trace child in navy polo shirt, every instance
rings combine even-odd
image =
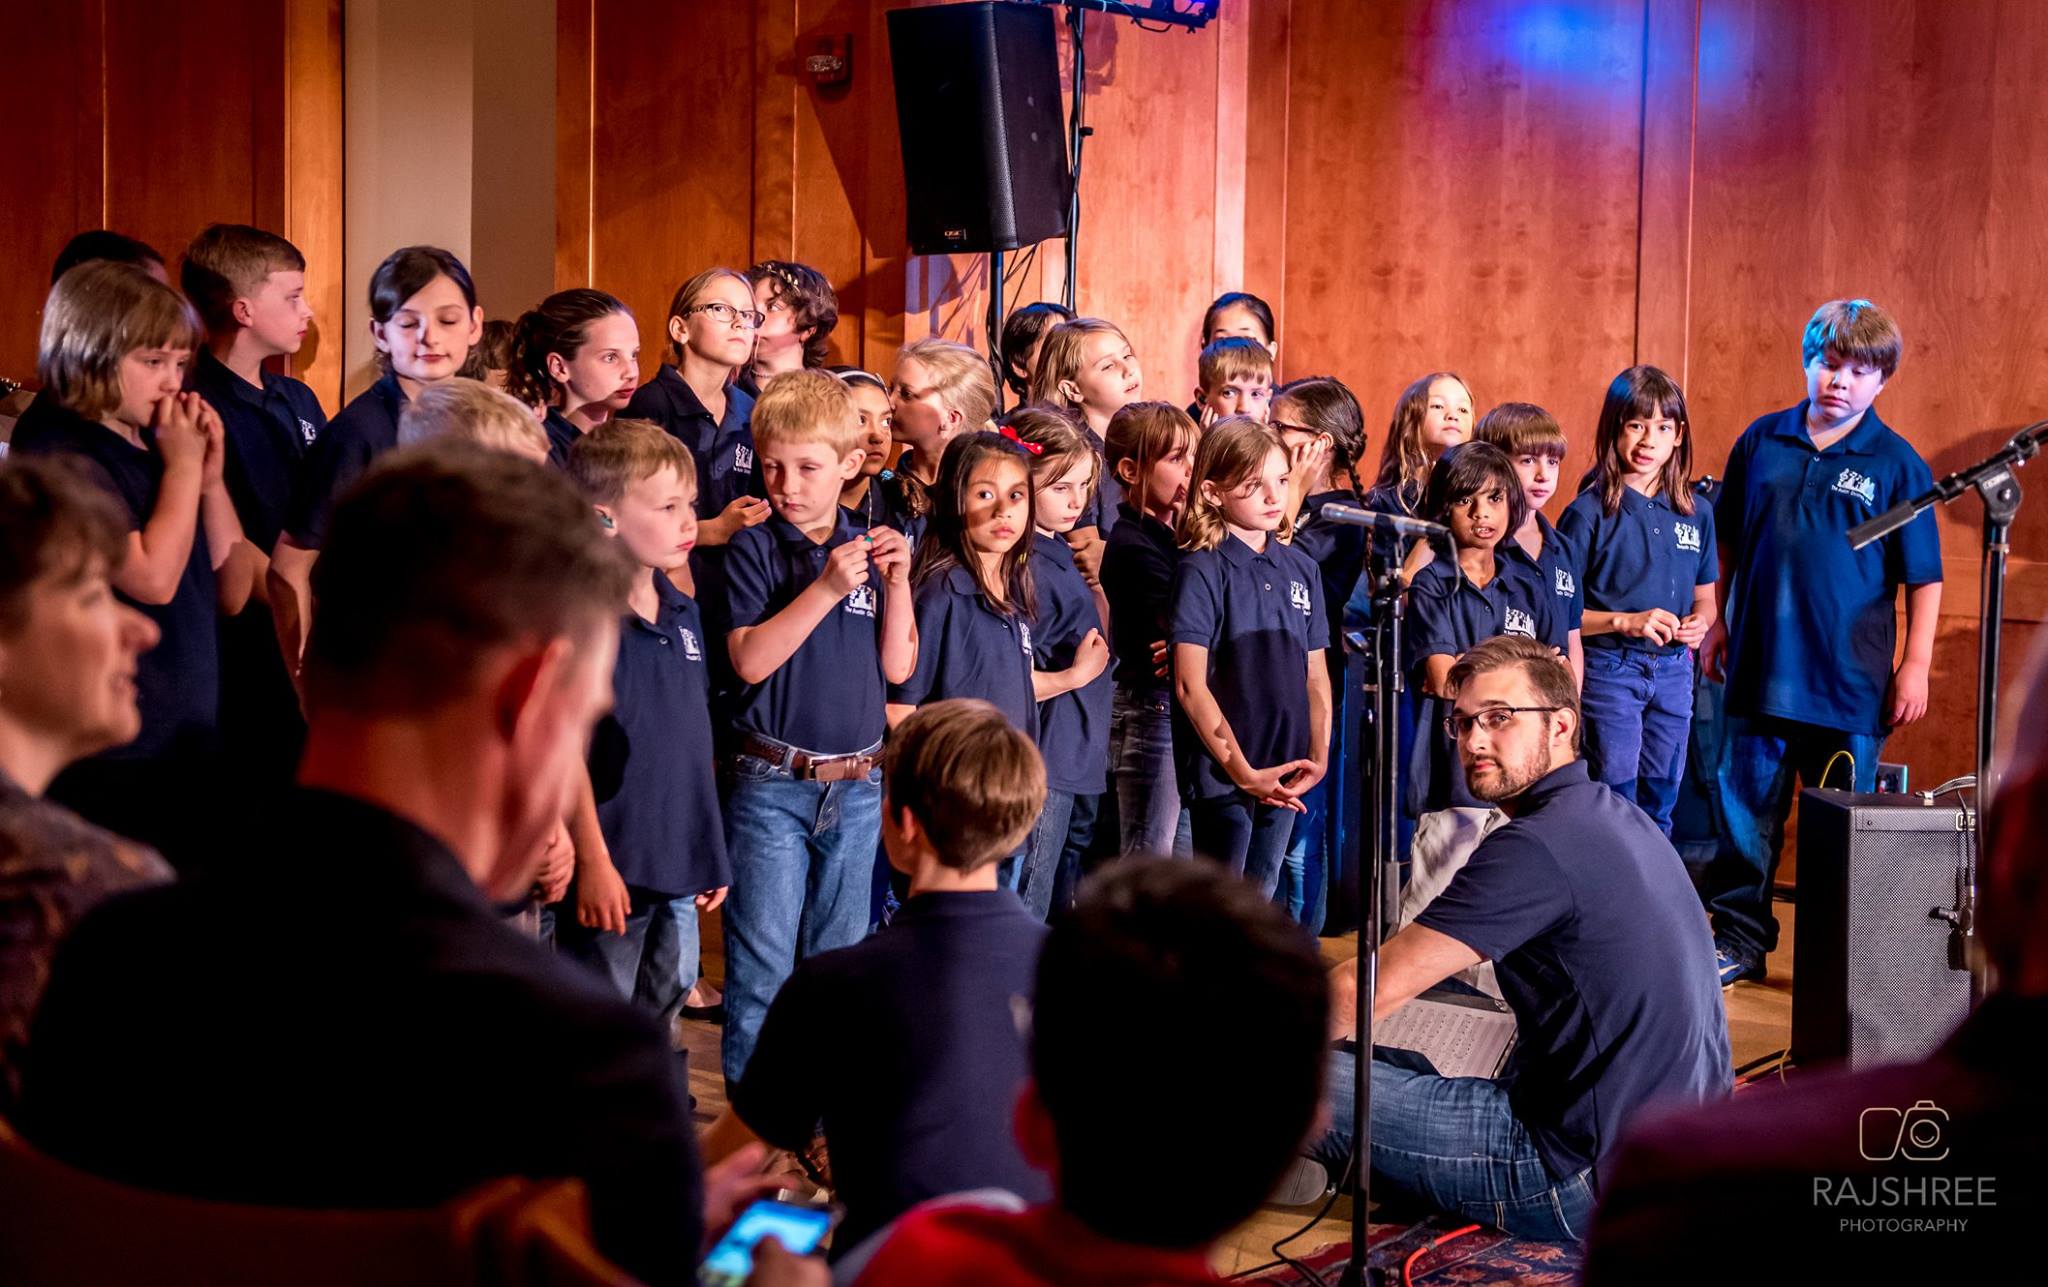
[[[581,432],[568,454],[568,471],[592,499],[599,522],[645,570],[629,596],[613,671],[613,708],[593,732],[589,764],[606,852],[577,854],[576,917],[559,920],[556,938],[562,949],[600,969],[620,992],[672,1020],[696,979],[699,959],[698,912],[717,909],[731,884],[716,788],[708,696],[707,641],[698,607],[666,574],[685,563],[698,526],[693,506],[696,471],[685,447],[649,421],[621,420]],[[627,903],[622,935],[598,929],[601,908]]]
[[[133,742],[74,763],[52,782],[47,795],[108,830],[152,844],[176,865],[185,868],[209,855],[204,829],[228,803],[217,761],[220,681],[217,619],[243,609],[264,562],[243,533],[225,482],[225,431],[219,417],[198,394],[181,392],[190,358],[204,338],[198,315],[178,293],[139,267],[97,260],[70,269],[51,291],[43,310],[38,369],[43,391],[14,426],[13,452],[72,455],[125,507],[133,528],[126,557],[110,579],[121,597],[153,620],[161,639],[140,658],[134,680],[142,727]]]
[[[1555,494],[1569,443],[1557,421],[1542,407],[1526,402],[1501,403],[1482,416],[1474,431],[1474,440],[1498,446],[1510,456],[1522,485],[1527,514],[1520,527],[1496,549],[1500,555],[1523,564],[1551,588],[1568,637],[1566,657],[1576,683],[1583,685],[1584,668],[1582,634],[1583,603],[1580,587],[1583,571],[1579,554],[1541,512],[1543,507]]]
[[[1089,441],[1098,452],[1104,451],[1110,421],[1120,409],[1143,399],[1143,374],[1133,347],[1121,329],[1105,319],[1081,317],[1060,324],[1047,333],[1038,351],[1038,365],[1031,382],[1031,400],[1064,408],[1080,418]],[[1106,460],[1096,502],[1069,535],[1069,543],[1075,547],[1085,574],[1096,575],[1106,539],[1117,521],[1122,484]]]
[[[887,929],[857,944],[804,961],[775,999],[745,1077],[732,1093],[732,1113],[712,1127],[705,1150],[714,1163],[752,1131],[780,1148],[805,1149],[821,1124],[830,1149],[836,1196],[848,1210],[833,1247],[841,1255],[920,1200],[965,1190],[1000,1188],[1041,1200],[1051,1198],[1051,1184],[1025,1161],[1011,1127],[1016,1098],[1028,1077],[1025,1043],[1016,1020],[1016,1005],[1029,1000],[1045,929],[997,879],[997,861],[1021,845],[1043,805],[1046,776],[1032,744],[985,702],[950,699],[921,708],[892,732],[886,754],[883,835],[890,864],[908,879],[909,896]]]
[[[1717,572],[1713,507],[1691,491],[1692,438],[1683,395],[1675,381],[1655,366],[1638,365],[1621,372],[1608,387],[1596,432],[1596,462],[1589,484],[1568,507],[1560,524],[1583,569],[1585,639],[1583,692],[1585,752],[1591,775],[1642,807],[1668,836],[1692,723],[1693,652],[1717,617],[1713,587]]]
[[[757,329],[751,360],[735,379],[735,385],[757,400],[764,385],[776,375],[799,369],[824,367],[830,348],[830,337],[839,319],[838,298],[827,276],[816,268],[798,262],[772,259],[753,264],[746,274],[752,286],[756,310],[764,318]]]
[[[602,291],[578,288],[554,293],[518,319],[506,389],[521,401],[544,410],[543,427],[550,441],[549,463],[566,470],[572,446],[580,437],[622,412],[638,387],[639,334],[633,314],[620,300]]]
[[[1033,452],[1032,575],[1037,600],[1031,626],[1038,685],[1092,671],[1094,676],[1074,690],[1041,695],[1038,704],[1038,739],[1046,761],[1048,788],[1045,812],[1034,831],[1017,887],[1030,909],[1042,919],[1049,915],[1057,890],[1072,887],[1093,835],[1101,797],[1107,786],[1109,714],[1113,685],[1108,673],[1107,606],[1100,593],[1083,579],[1063,535],[1077,522],[1092,493],[1098,458],[1069,414],[1042,406],[1017,409],[1004,418],[1004,429]]]
[[[879,375],[854,367],[827,368],[846,385],[856,410],[863,461],[859,472],[841,488],[840,504],[864,527],[889,526],[902,530],[889,495],[882,485],[884,478],[893,477],[888,467],[893,450],[893,413],[887,384]]]
[[[1289,453],[1271,429],[1239,415],[1219,422],[1204,434],[1179,532],[1184,551],[1171,590],[1174,691],[1182,717],[1174,725],[1178,779],[1189,806],[1193,848],[1245,875],[1271,896],[1303,794],[1321,780],[1327,767],[1331,711],[1321,579],[1312,560],[1277,537],[1286,517]]]
[[[1527,509],[1520,480],[1506,453],[1488,443],[1469,443],[1447,450],[1432,467],[1420,506],[1425,517],[1449,527],[1457,558],[1436,558],[1418,571],[1410,585],[1406,617],[1405,663],[1422,697],[1404,797],[1408,815],[1419,819],[1453,810],[1491,810],[1469,793],[1456,750],[1441,725],[1449,705],[1447,679],[1456,658],[1486,639],[1507,634],[1535,639],[1563,652],[1569,638],[1552,592],[1519,562],[1497,556],[1497,546],[1523,525]],[[1417,864],[1428,865],[1427,855],[1463,844],[1447,835],[1439,844],[1419,826],[1415,842]],[[1438,818],[1438,826],[1452,826],[1471,819]]]
[[[1122,482],[1118,521],[1110,532],[1102,562],[1101,586],[1112,609],[1110,619],[1115,688],[1111,709],[1110,757],[1115,787],[1119,853],[1187,854],[1190,825],[1177,782],[1173,752],[1171,695],[1164,677],[1170,624],[1171,588],[1180,553],[1175,527],[1185,503],[1201,431],[1186,413],[1166,402],[1131,403],[1111,418],[1106,439],[1107,472]]]
[[[756,307],[753,287],[745,275],[728,268],[710,268],[696,274],[675,291],[665,327],[675,356],[631,396],[622,414],[656,422],[690,449],[699,469],[696,508],[700,520],[699,547],[723,547],[738,532],[767,520],[770,510],[763,500],[750,424],[755,399],[731,383],[735,374],[749,362],[763,315]]]
[[[1427,374],[1406,387],[1397,400],[1383,446],[1378,475],[1366,498],[1366,507],[1377,511],[1419,514],[1424,489],[1434,463],[1448,450],[1469,439],[1474,422],[1474,398],[1469,388],[1459,375],[1445,371]]]
[[[1073,312],[1062,305],[1048,301],[1039,301],[1015,308],[1005,321],[1000,343],[1004,382],[1019,403],[1029,402],[1031,382],[1039,363],[1044,337],[1055,326],[1074,317]]]
[[[941,457],[947,444],[959,434],[987,429],[996,409],[997,390],[986,359],[970,347],[933,336],[909,344],[899,352],[891,388],[892,430],[903,449],[893,469],[890,503],[903,522],[902,531],[914,544],[920,540],[932,506],[931,488],[935,485]]]
[[[1015,438],[988,431],[964,434],[947,445],[934,490],[934,509],[917,551],[911,579],[917,616],[918,656],[912,676],[891,685],[888,714],[894,724],[926,701],[970,696],[991,702],[1026,736],[1038,736],[1038,702],[1086,686],[1107,666],[1107,648],[1097,640],[1080,648],[1070,666],[1058,671],[1035,670],[1032,625],[1037,599],[1030,562],[1034,519],[1033,453]]]
[[[404,403],[424,387],[456,376],[481,335],[482,315],[470,275],[457,256],[434,246],[411,246],[393,252],[376,269],[369,284],[370,332],[385,371],[371,387],[352,400],[314,440],[268,571],[270,600],[285,661],[295,672],[312,622],[311,570],[322,542],[333,501],[382,453],[396,445],[398,417]]]
[[[1352,778],[1348,774],[1353,718],[1348,718],[1343,609],[1361,582],[1366,552],[1366,529],[1323,519],[1319,513],[1325,504],[1360,505],[1358,469],[1366,448],[1362,408],[1348,387],[1332,377],[1308,377],[1284,385],[1273,394],[1269,423],[1290,452],[1290,543],[1316,563],[1321,576],[1327,633],[1325,656],[1332,691],[1332,740],[1329,772],[1301,798],[1305,812],[1296,819],[1281,875],[1281,891],[1290,913],[1314,933],[1323,925],[1327,883],[1342,851],[1342,835],[1351,811]]]
[[[1803,334],[1806,400],[1751,423],[1732,449],[1718,506],[1723,617],[1700,646],[1709,674],[1726,669],[1727,750],[1718,785],[1730,837],[1702,883],[1713,921],[1723,984],[1762,974],[1763,956],[1777,944],[1771,891],[1795,778],[1817,787],[1837,751],[1853,757],[1855,790],[1872,791],[1877,763],[1887,732],[1924,715],[1942,580],[1941,550],[1931,512],[1861,550],[1850,549],[1843,532],[1932,486],[1931,471],[1912,446],[1879,418],[1872,404],[1899,365],[1903,341],[1894,318],[1869,300],[1834,300],[1819,307]],[[1903,585],[1907,626],[1903,654],[1894,666],[1896,604]]]
[[[190,384],[220,414],[228,437],[227,484],[248,537],[266,552],[276,545],[305,455],[328,421],[314,392],[299,380],[265,370],[265,361],[298,353],[314,314],[305,297],[305,259],[287,239],[249,226],[216,224],[204,229],[187,249],[181,268],[182,287],[207,326],[207,344],[194,363]]]
[[[1219,340],[1230,338],[1250,339],[1264,348],[1277,367],[1278,350],[1276,321],[1270,305],[1260,297],[1249,293],[1233,291],[1218,296],[1205,311],[1199,333],[1199,346],[1204,351]],[[1186,408],[1191,418],[1201,421],[1203,399],[1198,391],[1196,401]]]
[[[1257,340],[1245,337],[1223,337],[1204,347],[1198,359],[1197,403],[1202,409],[1201,419],[1207,424],[1232,415],[1245,415],[1263,423],[1268,419],[1273,389],[1274,368],[1271,353]]]
[[[862,456],[852,401],[843,383],[829,373],[806,370],[776,377],[754,410],[753,429],[774,518],[739,533],[727,549],[728,652],[739,683],[725,821],[735,880],[723,919],[727,945],[727,1019],[722,1054],[728,1087],[740,1081],[769,1003],[799,958],[859,941],[869,924],[870,887],[880,830],[879,752],[885,729],[885,684],[909,679],[917,661],[918,639],[908,581],[911,550],[901,534],[885,527],[858,529],[838,503],[840,488],[860,469]]]
[[[246,536],[267,556],[276,548],[306,455],[328,420],[317,398],[303,382],[264,369],[265,361],[298,353],[313,315],[305,297],[305,259],[288,240],[251,226],[216,224],[204,229],[186,250],[181,270],[182,287],[208,327],[207,344],[194,363],[189,384],[220,416],[226,432],[226,484]],[[272,614],[260,597],[221,624],[221,738],[230,763],[245,781],[277,787],[287,784],[298,759],[304,728],[289,672],[281,659]]]

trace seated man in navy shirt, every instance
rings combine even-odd
[[[1034,744],[988,702],[956,698],[923,705],[895,729],[885,751],[883,839],[891,864],[909,878],[909,897],[886,930],[860,943],[801,962],[775,998],[727,1116],[706,1143],[712,1156],[750,1129],[779,1148],[804,1149],[822,1120],[837,1192],[848,1213],[833,1239],[836,1251],[853,1247],[921,1200],[971,1189],[1001,1188],[1035,1201],[1051,1197],[1044,1175],[1027,1164],[1012,1132],[1013,1107],[1029,1073],[1026,1043],[1016,1024],[1014,1000],[1030,996],[1045,928],[997,878],[998,861],[1023,843],[1044,804],[1045,773]]]
[[[1451,670],[1455,740],[1471,792],[1509,814],[1422,914],[1383,945],[1373,1013],[1377,1021],[1457,971],[1490,959],[1518,1023],[1519,1041],[1504,1078],[1449,1078],[1371,1062],[1372,1159],[1375,1184],[1526,1238],[1573,1242],[1585,1236],[1602,1167],[1629,1118],[1650,1104],[1693,1103],[1727,1093],[1733,1079],[1726,1023],[1698,902],[1676,852],[1645,813],[1590,778],[1579,756],[1579,705],[1569,671],[1550,646],[1503,636],[1474,646]],[[1342,1169],[1352,1146],[1353,1057],[1339,1050],[1331,1060],[1332,1129],[1312,1152],[1333,1175]],[[1334,1022],[1348,1033],[1357,969],[1349,962],[1338,973]]]
[[[576,1177],[587,1185],[598,1248],[647,1283],[691,1283],[708,1212],[681,1072],[664,1030],[585,971],[503,923],[494,905],[529,889],[546,838],[564,811],[592,725],[605,706],[630,567],[569,481],[532,463],[470,444],[442,441],[390,454],[340,502],[314,581],[322,606],[305,657],[309,734],[298,782],[259,823],[228,837],[218,862],[195,880],[107,901],[86,917],[60,950],[32,1032],[19,1124],[36,1144],[69,1163],[131,1184],[224,1201],[315,1208],[415,1208],[437,1205],[498,1176]]]

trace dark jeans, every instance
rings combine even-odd
[[[868,931],[872,876],[880,832],[881,792],[879,768],[862,781],[826,783],[794,779],[785,770],[757,757],[739,756],[734,767],[725,820],[734,881],[723,914],[727,953],[722,1064],[728,1087],[739,1083],[769,1006],[798,960],[860,941]]]
[[[572,892],[568,914],[555,923],[555,937],[560,951],[591,966],[608,979],[622,998],[640,1003],[667,1022],[675,1019],[698,975],[701,952],[698,913],[694,896],[671,898],[630,886],[631,907],[624,936],[586,928],[576,922]]]
[[[1582,693],[1585,753],[1591,775],[1639,805],[1669,836],[1673,810],[1683,775],[1692,717],[1694,663],[1690,649],[1666,653],[1631,648],[1597,647],[1585,649],[1585,678]]]
[[[1229,796],[1189,802],[1193,852],[1214,859],[1250,880],[1268,899],[1273,896],[1296,816],[1293,811],[1257,803],[1240,791]]]
[[[1291,917],[1313,934],[1319,934],[1325,919],[1331,854],[1338,824],[1330,809],[1330,777],[1325,778],[1301,798],[1306,812],[1296,816],[1279,875],[1276,898]],[[1334,758],[1330,769],[1333,773],[1343,767],[1343,760]]]
[[[1731,955],[1755,962],[1776,948],[1779,927],[1771,908],[1771,893],[1797,780],[1807,786],[1832,785],[1864,792],[1874,791],[1876,769],[1885,738],[1774,718],[1751,718],[1730,714],[1726,720],[1726,747],[1718,793],[1729,836],[1702,879],[1702,895],[1711,914],[1716,942]],[[1844,761],[1830,778],[1825,771],[1832,758],[1843,751],[1854,758],[1853,779]]]
[[[1385,1187],[1432,1207],[1498,1227],[1517,1237],[1552,1242],[1577,1242],[1585,1237],[1594,1205],[1590,1168],[1563,1178],[1553,1175],[1509,1103],[1505,1082],[1484,1078],[1450,1078],[1409,1070],[1374,1057],[1370,1062],[1372,1118],[1371,1161],[1376,1199]],[[1347,1049],[1334,1049],[1329,1057],[1327,1082],[1332,1112],[1330,1130],[1308,1151],[1336,1178],[1351,1159],[1353,1129],[1354,1055]]]
[[[1027,843],[1017,891],[1033,914],[1045,920],[1055,905],[1063,906],[1070,901],[1083,859],[1092,838],[1100,795],[1080,795],[1055,789],[1048,791],[1044,809]]]
[[[1129,689],[1119,686],[1113,697],[1110,737],[1110,749],[1121,832],[1119,852],[1183,856],[1191,851],[1190,818],[1180,798],[1174,757],[1170,700],[1164,694],[1140,699]]]

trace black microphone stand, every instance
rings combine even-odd
[[[1975,842],[1964,847],[1955,908],[1934,908],[1930,915],[1949,923],[1951,967],[1970,970],[1972,1006],[1983,998],[1987,982],[1978,953],[1974,951],[1977,913],[1977,864],[1996,781],[1993,761],[2002,631],[2003,601],[2011,529],[2023,496],[2014,472],[2037,454],[2048,433],[2048,420],[2025,427],[2001,449],[1978,463],[1941,479],[1923,493],[1855,527],[1846,534],[1853,549],[1860,549],[1899,529],[1935,505],[1948,503],[1974,489],[1983,500],[1983,560],[1980,583],[1980,643],[1978,709],[1977,716]]]

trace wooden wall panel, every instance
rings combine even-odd
[[[1339,0],[1291,0],[1286,150],[1284,368],[1290,374],[1331,373],[1350,383],[1367,412],[1369,466],[1376,461],[1399,389],[1430,369],[1457,369],[1472,385],[1479,411],[1505,399],[1537,402],[1554,412],[1573,440],[1568,476],[1590,460],[1590,436],[1602,388],[1635,354],[1637,217],[1644,40],[1643,0],[1605,0],[1566,7],[1420,0],[1362,6]],[[1561,14],[1571,20],[1562,30],[1531,19]]]
[[[0,375],[32,377],[39,315],[51,260],[73,232],[103,225],[140,237],[165,254],[174,275],[181,250],[204,224],[217,221],[253,222],[297,239],[307,254],[316,310],[337,318],[340,273],[339,0],[192,0],[173,19],[140,0],[96,0],[71,6],[7,6],[0,14],[0,47],[8,51],[10,72],[0,90],[0,146],[14,181],[0,185],[0,214],[13,234],[14,252],[0,268]],[[315,386],[325,398],[339,391]]]
[[[2035,215],[2048,201],[2048,24],[2038,7],[1987,0],[1817,0],[1794,7],[1752,0],[1705,0],[1701,7],[1689,396],[1710,469],[1752,417],[1802,398],[1799,330],[1817,303],[1838,296],[1868,296],[1898,316],[1907,341],[1905,360],[1876,405],[1941,474],[1968,465],[2048,408],[2048,320],[2037,304],[2048,229]],[[1970,770],[1973,752],[1979,504],[1968,498],[1940,518],[1948,577],[1930,717],[1901,734],[1887,752],[1935,778]],[[2048,512],[2031,506],[2015,529],[2011,619],[2040,622],[2048,598]],[[2008,672],[2018,665],[2029,630],[2014,629]]]
[[[566,222],[557,260],[557,287],[593,285],[619,295],[635,311],[641,326],[644,363],[651,367],[668,348],[663,325],[672,291],[692,274],[713,264],[744,268],[750,259],[754,210],[755,9],[750,5],[562,0],[558,70],[559,217]]]
[[[7,177],[0,185],[0,205],[9,233],[10,252],[0,260],[0,375],[25,383],[34,382],[41,306],[48,289],[50,264],[72,234],[102,221],[102,175],[99,11],[96,5],[81,5],[74,22],[53,22],[41,6],[0,5],[0,48],[8,49],[9,71],[0,81],[0,160]]]

